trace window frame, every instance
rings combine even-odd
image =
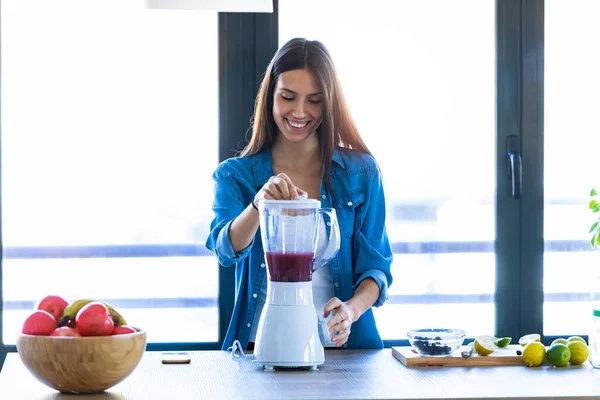
[[[544,19],[544,0],[511,0],[497,2],[497,156],[497,222],[496,253],[497,265],[496,294],[496,335],[517,338],[527,333],[543,332],[543,263],[544,249],[543,226],[544,203],[543,196],[543,149]],[[509,166],[506,140],[509,135],[517,135],[523,162],[522,173],[522,192],[519,200],[511,198],[511,183],[507,173]],[[556,249],[560,248],[561,243],[556,243]]]

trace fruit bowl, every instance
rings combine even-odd
[[[46,385],[58,391],[66,393],[89,393],[102,392],[114,386],[130,375],[138,365],[144,353],[146,346],[146,331],[141,331],[124,335],[79,337],[59,336],[40,336],[21,334],[17,337],[16,345],[18,353],[23,363],[33,376]]]
[[[408,339],[414,351],[423,356],[434,357],[441,357],[448,356],[460,348],[466,335],[463,330],[453,329],[430,328],[426,329],[418,329],[412,330],[407,333]]]

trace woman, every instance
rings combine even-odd
[[[344,99],[333,62],[326,48],[320,42],[297,38],[289,41],[277,52],[267,69],[256,100],[252,138],[239,157],[227,160],[220,164],[213,175],[215,182],[214,218],[206,245],[216,255],[223,266],[236,265],[236,300],[233,314],[223,345],[226,350],[237,339],[244,350],[253,343],[266,292],[266,268],[260,235],[257,202],[261,199],[297,199],[301,196],[321,200],[322,207],[336,208],[341,232],[341,248],[337,255],[327,266],[316,271],[313,277],[314,299],[330,299],[315,305],[328,321],[325,343],[330,337],[334,347],[363,348],[383,348],[383,343],[377,330],[371,306],[381,306],[387,298],[387,291],[392,282],[390,269],[392,254],[385,228],[385,203],[381,177],[376,163],[360,136]]]

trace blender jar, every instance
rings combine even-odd
[[[312,272],[336,256],[340,243],[339,227],[334,209],[320,208],[320,201],[311,199],[299,200],[261,200],[259,204],[261,235],[268,271],[269,280],[275,282],[308,282],[312,280]],[[322,241],[321,234],[325,234],[325,245],[320,247],[317,253],[317,244]],[[324,219],[327,230],[318,229]]]

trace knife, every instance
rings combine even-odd
[[[472,354],[474,350],[473,343],[474,342],[472,342],[468,344],[466,349],[465,350],[461,352],[462,357],[465,358],[469,358]]]

